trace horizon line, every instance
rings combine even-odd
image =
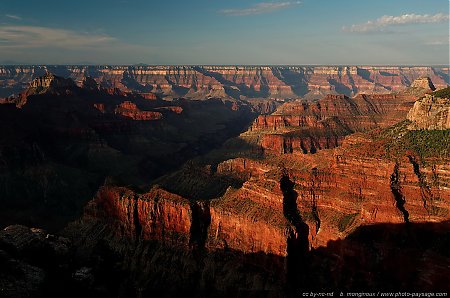
[[[147,64],[143,63],[123,64],[110,64],[104,63],[100,64],[78,63],[70,63],[62,64],[58,63],[54,64],[50,63],[46,64],[26,63],[0,63],[0,66],[120,66],[124,67],[135,66],[140,66],[159,67],[163,66],[188,67],[212,67],[216,66],[235,67],[450,67],[450,63],[446,64],[378,64]]]

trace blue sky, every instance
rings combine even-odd
[[[297,1],[281,0],[277,1],[265,0],[94,0],[0,0],[0,63],[10,62],[44,64],[72,64],[83,63],[106,64],[206,64],[323,65],[334,64],[357,65],[366,64],[381,65],[433,65],[449,63],[449,0],[305,0]]]

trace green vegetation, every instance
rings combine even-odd
[[[408,130],[407,127],[409,123],[408,121],[404,121],[384,131],[380,134],[379,138],[386,140],[386,154],[388,158],[395,158],[404,154],[408,151],[412,151],[418,154],[422,160],[425,158],[450,158],[450,129],[444,130]]]
[[[432,95],[436,97],[443,98],[449,98],[450,100],[450,85],[449,87],[433,92]]]
[[[393,141],[387,148],[391,154],[400,153],[411,150],[417,153],[422,158],[420,159],[433,157],[438,158],[450,158],[450,130],[416,130],[414,131],[409,131],[400,138]]]
[[[435,206],[431,206],[429,212],[430,215],[435,216],[439,216],[444,217],[448,216],[448,214],[449,210],[445,208]]]
[[[355,220],[358,215],[360,214],[356,213],[353,213],[355,214],[347,214],[343,216],[340,220],[338,224],[338,228],[340,232],[342,232],[346,230]]]
[[[448,130],[425,130],[409,131],[404,137],[405,141],[422,157],[450,157],[450,129]]]

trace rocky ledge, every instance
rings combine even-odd
[[[441,130],[450,129],[450,99],[448,95],[449,88],[447,88],[432,94],[428,94],[420,100],[416,101],[413,107],[407,116],[407,120],[413,121],[409,128],[414,129]]]
[[[434,91],[436,90],[436,88],[429,77],[422,77],[417,79],[416,79],[411,86],[411,87],[416,88],[420,88],[429,90]]]

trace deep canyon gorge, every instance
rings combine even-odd
[[[0,139],[0,228],[0,286],[6,295],[89,297],[144,297],[153,295],[167,297],[184,295],[226,297],[294,297],[302,290],[333,291],[337,289],[398,290],[406,288],[419,291],[449,290],[450,264],[450,99],[448,67],[285,66],[0,66]]]

